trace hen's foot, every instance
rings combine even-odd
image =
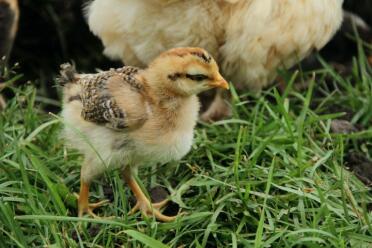
[[[200,117],[201,120],[205,122],[213,122],[225,119],[231,116],[232,114],[231,107],[228,103],[228,96],[223,95],[222,91],[217,91],[216,95],[213,101],[209,107]]]

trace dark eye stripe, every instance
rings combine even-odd
[[[197,81],[202,81],[208,79],[209,77],[205,75],[201,74],[191,75],[193,74],[186,74],[186,77],[192,80]]]
[[[180,73],[173,73],[175,74],[168,75],[168,78],[173,81],[177,80],[178,78],[182,77],[182,74]]]

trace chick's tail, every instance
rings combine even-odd
[[[56,80],[59,85],[64,86],[67,84],[72,83],[76,81],[76,71],[75,66],[69,63],[65,63],[60,66],[60,75]]]

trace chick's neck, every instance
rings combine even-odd
[[[195,125],[199,109],[199,102],[196,95],[191,95],[181,94],[169,87],[165,87],[168,85],[159,79],[161,77],[156,77],[152,72],[148,77],[146,73],[140,74],[140,76],[144,86],[147,98],[151,106],[151,111],[154,116],[163,117],[158,119],[158,125],[162,127],[165,132],[169,129],[177,128],[186,128],[187,130]]]
[[[191,96],[180,92],[174,89],[163,83],[159,77],[153,76],[149,76],[147,72],[142,75],[142,80],[144,85],[146,89],[147,94],[152,104],[158,107],[163,110],[174,111],[178,110],[184,102],[190,99]]]

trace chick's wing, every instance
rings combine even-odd
[[[82,90],[80,95],[83,106],[81,114],[84,120],[95,123],[95,124],[104,125],[109,128],[117,130],[133,130],[143,125],[147,118],[146,103],[143,93],[144,90],[141,84],[134,76],[137,72],[136,68],[128,67],[121,68],[110,73],[101,73],[94,77],[88,79],[82,80]]]

